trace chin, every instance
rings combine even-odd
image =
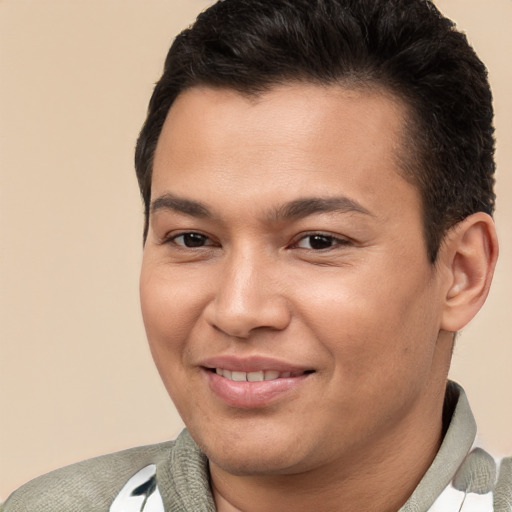
[[[255,476],[286,475],[300,472],[302,468],[298,467],[297,460],[291,460],[290,454],[270,453],[266,453],[260,449],[257,453],[248,453],[244,450],[233,454],[222,454],[212,453],[211,456],[207,453],[209,461],[219,467],[224,471],[232,475],[241,476]],[[296,455],[292,458],[297,459]]]
[[[306,457],[301,454],[300,443],[293,434],[269,432],[264,430],[258,433],[258,429],[246,429],[246,435],[236,434],[227,431],[222,435],[196,435],[192,430],[191,435],[210,461],[228,473],[239,476],[281,474],[290,474],[300,470],[301,462]]]

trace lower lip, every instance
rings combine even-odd
[[[295,391],[311,374],[305,374],[297,377],[281,378],[265,381],[258,381],[254,382],[244,381],[234,381],[221,376],[211,371],[204,369],[210,388],[214,394],[224,402],[232,407],[248,409],[262,407],[291,392]]]

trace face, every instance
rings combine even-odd
[[[394,441],[421,434],[426,414],[431,413],[432,384],[440,380],[448,362],[439,353],[442,281],[427,259],[418,191],[400,176],[399,159],[405,106],[382,92],[302,85],[279,86],[253,99],[225,89],[193,88],[180,95],[169,112],[155,154],[149,234],[145,246],[141,277],[142,310],[151,350],[163,381],[189,430],[214,465],[235,474],[288,474],[336,464],[366,452],[375,454]]]

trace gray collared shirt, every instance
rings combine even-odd
[[[208,461],[185,429],[175,441],[124,451],[75,464],[35,479],[14,492],[0,509],[3,512],[216,512],[209,481]],[[464,391],[457,384],[449,382],[444,405],[448,412],[449,424],[438,454],[411,496],[398,512],[512,512],[512,458],[496,459],[475,444],[476,425]]]

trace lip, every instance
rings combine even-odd
[[[312,370],[310,367],[295,364],[273,358],[261,356],[239,357],[226,355],[209,358],[199,363],[199,365],[210,369],[217,368],[221,368],[233,371],[249,372],[270,370],[282,373],[287,372],[291,373]]]
[[[287,362],[265,357],[256,357],[240,358],[229,356],[221,356],[205,360],[201,365],[210,389],[214,395],[227,405],[232,407],[245,409],[262,408],[296,391],[313,374],[310,372],[300,375],[264,381],[251,382],[247,381],[234,381],[217,374],[211,369],[221,368],[233,371],[249,372],[269,370],[276,371],[280,373],[311,371],[312,369],[299,365],[291,364]]]

